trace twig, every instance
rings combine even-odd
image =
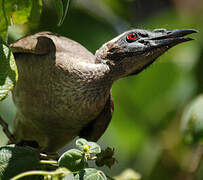
[[[57,153],[49,154],[40,153],[40,159],[45,160],[51,160],[49,159],[58,160],[59,159],[59,155]]]
[[[58,162],[54,160],[40,160],[40,163],[43,164],[48,164],[53,165],[54,164],[58,164]]]
[[[0,124],[2,127],[4,132],[10,141],[11,143],[16,144],[16,139],[13,135],[9,130],[8,128],[8,124],[3,120],[1,116],[0,117]]]

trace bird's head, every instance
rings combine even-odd
[[[104,44],[100,49],[96,51],[96,56],[98,61],[107,64],[110,68],[114,75],[115,80],[116,79],[127,76],[132,74],[136,74],[140,72],[151,64],[161,55],[169,49],[174,46],[180,43],[188,41],[193,40],[192,38],[183,36],[187,35],[198,31],[190,29],[174,30],[158,29],[151,31],[138,29],[134,29],[123,33],[110,41]]]

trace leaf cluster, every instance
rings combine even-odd
[[[71,149],[62,154],[57,161],[49,159],[50,160],[44,160],[40,158],[40,153],[36,150],[32,148],[28,147],[24,147],[13,145],[8,145],[0,148],[0,178],[5,180],[9,179],[13,180],[24,179],[29,179],[33,180],[37,179],[52,180],[96,180],[94,179],[102,180],[113,179],[113,178],[106,176],[105,173],[98,169],[89,167],[88,162],[90,161],[94,161],[101,166],[107,165],[105,166],[111,167],[116,161],[112,161],[114,152],[114,150],[110,148],[103,150],[101,148],[98,144],[94,142],[90,142],[86,140],[81,138],[76,141],[76,145],[78,149]],[[141,178],[134,174],[129,177],[135,180]],[[126,176],[126,173],[123,174]]]

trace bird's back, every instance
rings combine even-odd
[[[19,74],[19,79],[13,93],[13,98],[17,109],[17,113],[15,123],[15,135],[18,139],[31,140],[36,140],[44,150],[50,151],[54,151],[63,145],[77,135],[81,129],[101,112],[109,95],[111,86],[98,88],[94,83],[89,82],[88,78],[93,81],[92,76],[96,76],[94,72],[88,71],[86,65],[95,64],[95,56],[84,47],[78,43],[65,37],[48,32],[41,32],[36,34],[22,38],[10,46],[14,54]],[[78,68],[77,64],[81,64],[82,61],[82,65]],[[55,140],[55,146],[51,146]]]
[[[14,43],[10,45],[10,49],[11,48],[13,53],[15,54],[20,53],[28,53],[40,55],[45,55],[49,53],[51,52],[49,51],[65,52],[70,54],[70,56],[74,56],[75,60],[83,61],[89,63],[95,63],[95,59],[94,55],[83,46],[80,44],[68,38],[49,32],[40,32],[33,35],[26,36],[20,39]]]

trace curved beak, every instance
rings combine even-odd
[[[160,33],[157,34],[159,35],[155,35],[155,37],[149,39],[155,41],[156,47],[161,47],[165,46],[172,47],[180,43],[193,40],[195,39],[188,37],[183,37],[186,35],[194,33],[196,33],[199,31],[192,29],[180,29],[175,30],[168,30],[163,33],[160,36]],[[154,33],[156,34],[156,31]]]

